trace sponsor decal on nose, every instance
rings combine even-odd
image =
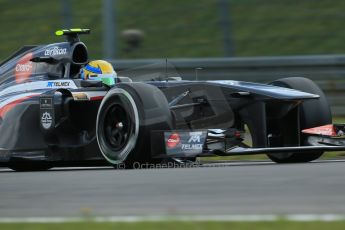
[[[180,137],[178,133],[174,133],[170,135],[166,143],[167,147],[172,148],[176,147],[180,142]]]

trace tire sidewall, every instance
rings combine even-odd
[[[116,164],[122,163],[135,148],[136,146],[139,134],[139,112],[135,101],[131,95],[125,89],[121,88],[112,88],[106,95],[101,103],[99,110],[98,110],[96,126],[97,140],[100,150],[104,158],[110,163],[115,165]],[[130,136],[126,146],[119,151],[112,151],[109,147],[105,142],[103,134],[104,130],[103,125],[106,114],[109,108],[107,108],[115,103],[122,103],[123,107],[129,114],[134,126],[134,129]],[[113,155],[118,155],[116,156],[110,156],[109,152]]]
[[[103,100],[99,108],[96,125],[97,140],[101,151],[106,160],[114,166],[121,163],[127,168],[132,168],[135,163],[156,163],[161,160],[153,157],[151,153],[152,147],[156,147],[155,141],[151,139],[151,131],[158,131],[171,130],[173,126],[173,121],[172,116],[166,97],[160,89],[154,86],[144,83],[134,82],[136,83],[120,83],[110,90]],[[134,112],[133,119],[135,122],[135,138],[132,139],[131,147],[120,157],[115,157],[116,160],[112,159],[107,156],[108,154],[104,148],[102,148],[102,137],[100,136],[99,123],[101,111],[105,109],[106,101],[110,100],[113,95],[124,95],[130,103],[129,102],[130,107]],[[115,153],[113,154],[117,155],[119,154]]]
[[[307,78],[297,77],[292,77],[290,78],[286,78],[280,79],[270,83],[272,85],[298,90],[305,92],[319,95],[321,97],[318,99],[313,99],[304,101],[300,106],[300,130],[319,126],[328,124],[332,122],[331,111],[326,97],[321,89],[311,80]],[[319,158],[323,153],[322,151],[316,151],[318,152],[305,154],[297,153],[271,154],[267,154],[270,159],[275,162],[280,163],[291,163],[308,162]],[[301,133],[301,144],[305,145],[307,137]]]

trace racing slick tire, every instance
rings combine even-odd
[[[151,157],[151,130],[171,130],[173,121],[171,112],[166,97],[157,87],[148,84],[136,82],[138,83],[120,83],[113,88],[107,93],[102,101],[98,111],[96,126],[96,134],[99,147],[105,159],[116,168],[134,168],[134,164],[155,163],[161,162]]]
[[[303,102],[300,106],[300,128],[301,130],[314,127],[330,124],[332,123],[332,119],[330,107],[327,100],[325,95],[321,89],[311,80],[307,78],[299,77],[292,77],[288,78],[285,78],[274,81],[270,84],[274,85],[298,90],[310,93],[319,95],[321,97],[319,99],[309,100]],[[311,153],[292,153],[270,154],[266,155],[273,161],[277,163],[298,163],[309,162],[317,159],[323,154],[323,150]],[[306,137],[301,133],[301,145],[305,142]]]

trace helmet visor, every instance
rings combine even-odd
[[[117,75],[115,74],[117,73],[111,73],[109,74],[90,74],[89,76],[89,80],[101,81],[105,84],[111,86],[115,84]]]

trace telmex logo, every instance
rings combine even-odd
[[[70,84],[70,82],[47,82],[47,87],[68,87]]]
[[[190,137],[188,141],[188,144],[182,144],[181,149],[184,150],[202,150],[203,146],[203,143],[202,145],[201,140],[202,132],[191,132],[189,133]]]
[[[200,138],[202,134],[202,132],[190,132],[190,137],[188,141],[188,143],[194,142],[192,143],[198,143],[200,142]]]
[[[28,53],[19,60],[14,68],[15,76],[16,83],[20,83],[23,82],[29,78],[33,71],[33,65],[31,61],[29,60],[31,60],[33,56],[32,53]]]
[[[45,49],[44,55],[46,56],[50,56],[63,55],[67,53],[67,49],[65,48],[61,48],[57,46],[53,46],[55,47],[50,48],[46,50]]]
[[[170,135],[166,143],[167,147],[172,148],[176,147],[180,142],[180,137],[178,133],[174,133]]]

